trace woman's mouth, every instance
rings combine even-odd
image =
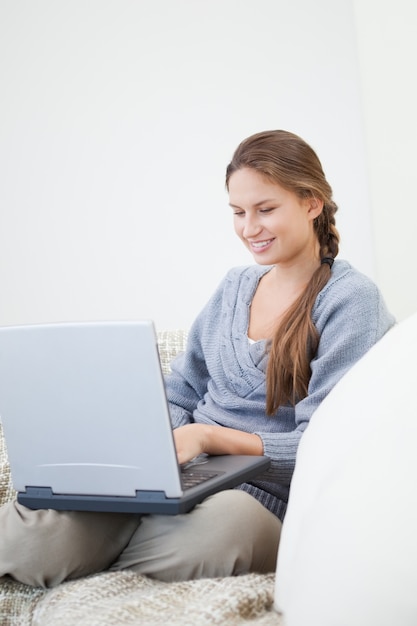
[[[251,248],[254,252],[261,252],[268,248],[270,245],[274,240],[272,239],[267,239],[269,240],[259,241],[249,241],[249,244]]]

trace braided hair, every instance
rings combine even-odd
[[[243,168],[252,168],[271,182],[293,192],[300,198],[315,198],[323,202],[323,211],[314,219],[313,226],[319,243],[321,263],[312,276],[302,293],[287,310],[279,323],[269,344],[269,357],[266,375],[267,394],[266,401],[266,413],[273,416],[280,405],[297,402],[307,396],[311,372],[310,363],[317,351],[319,340],[319,334],[312,320],[311,313],[318,294],[329,280],[333,261],[339,250],[339,235],[335,223],[335,215],[337,207],[332,198],[332,190],[326,179],[319,159],[314,151],[305,141],[295,134],[282,130],[275,130],[258,133],[247,138],[238,146],[226,171],[226,189],[232,173]]]

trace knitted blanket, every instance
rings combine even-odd
[[[0,625],[5,626],[54,626],[61,624],[68,626],[131,626],[135,625],[194,626],[231,625],[282,626],[283,622],[272,607],[273,598],[274,576],[250,574],[245,576],[216,579],[207,579],[178,583],[162,583],[128,571],[96,574],[90,577],[65,583],[51,590],[33,589],[4,577],[0,583]]]

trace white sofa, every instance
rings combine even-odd
[[[417,626],[417,313],[393,327],[347,374],[332,391],[316,412],[300,444],[281,541],[277,568],[275,606],[283,614],[285,626]]]

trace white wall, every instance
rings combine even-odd
[[[210,0],[0,0],[0,165],[3,179],[0,188],[0,324],[92,319],[152,317],[158,329],[188,326],[230,266],[253,262],[234,235],[224,185],[224,170],[238,142],[253,132],[280,127],[301,134],[318,152],[339,205],[338,224],[342,237],[341,254],[369,275],[375,274],[360,102],[353,6],[351,0]]]
[[[362,97],[366,134],[367,158],[372,204],[372,217],[376,263],[376,278],[392,310],[400,320],[417,311],[417,257],[416,253],[417,217],[416,175],[417,161],[417,100],[416,77],[417,45],[417,3],[413,0],[355,0],[354,4],[358,39]]]

